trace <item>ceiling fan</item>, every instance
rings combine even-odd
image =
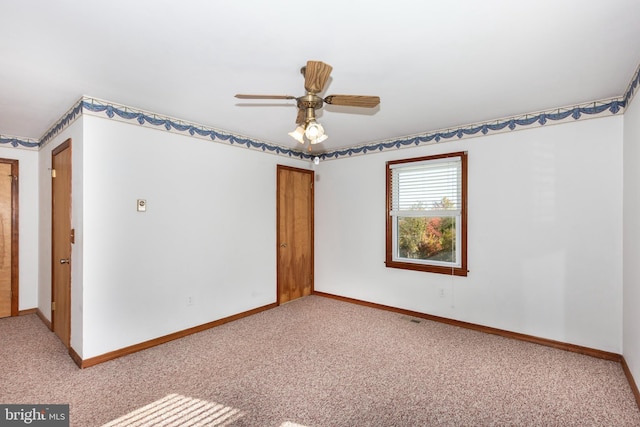
[[[376,107],[380,102],[379,96],[345,95],[338,94],[330,95],[323,98],[317,95],[323,91],[333,67],[323,62],[310,60],[301,70],[305,80],[304,84],[306,95],[298,97],[287,95],[266,95],[236,94],[235,97],[241,99],[296,99],[298,111],[296,119],[297,128],[288,134],[304,145],[305,139],[310,143],[309,150],[311,152],[311,145],[323,142],[327,137],[322,126],[316,121],[315,110],[322,108],[323,104],[370,108]]]

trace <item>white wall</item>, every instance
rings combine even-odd
[[[622,175],[623,126],[625,134],[625,156],[631,154],[629,140],[638,138],[638,108],[625,115],[577,122],[324,162],[316,167],[316,290],[619,353],[622,349]],[[34,229],[39,231],[38,285],[36,302],[45,315],[50,317],[50,177],[51,150],[68,137],[73,137],[73,225],[77,232],[73,253],[72,348],[85,359],[274,302],[276,298],[275,205],[276,163],[309,168],[306,162],[85,115],[40,151],[36,172],[39,198],[32,202],[40,213]],[[385,161],[462,150],[469,150],[469,276],[465,278],[384,268],[384,179]],[[625,355],[637,378],[640,365],[640,340],[634,327],[639,317],[631,302],[625,302]],[[640,272],[629,267],[637,250],[625,245],[625,301],[638,301],[640,288],[628,286]],[[640,230],[628,221],[637,216],[632,205],[626,204],[625,232]],[[135,212],[137,198],[147,199],[148,212]],[[21,238],[30,236],[22,230],[27,213],[21,200]],[[626,183],[638,181],[627,166]],[[634,198],[640,211],[640,194]],[[21,253],[30,246],[21,244]]]
[[[316,261],[315,290],[320,291],[618,353],[622,351],[622,116],[608,117],[394,151],[323,162],[316,171]],[[469,277],[454,277],[430,273],[385,268],[385,161],[463,150],[469,151],[468,246]]]
[[[38,152],[34,150],[12,148],[0,146],[0,158],[18,160],[19,172],[19,201],[19,255],[19,277],[19,310],[31,309],[37,307],[38,296],[37,291],[38,271],[35,267],[38,261]]]
[[[91,116],[84,115],[83,175],[84,195],[82,211],[83,231],[83,339],[81,356],[85,359],[276,302],[276,164],[283,164],[304,168],[310,163]],[[147,199],[147,213],[136,212],[136,199]]]
[[[624,282],[623,299],[624,303],[623,312],[623,339],[624,345],[623,354],[636,382],[640,384],[640,258],[640,118],[640,100],[637,94],[629,107],[625,112],[624,121],[624,253],[623,274]]]

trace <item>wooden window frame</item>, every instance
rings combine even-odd
[[[459,276],[467,276],[468,271],[467,266],[467,183],[468,178],[467,167],[467,152],[455,152],[445,154],[389,161],[386,164],[386,267],[412,270]],[[434,265],[426,263],[417,263],[394,260],[393,254],[395,246],[393,239],[393,222],[395,217],[391,216],[392,202],[392,170],[390,166],[396,164],[421,162],[454,157],[460,157],[461,163],[461,195],[462,199],[460,217],[461,226],[460,233],[459,242],[455,242],[460,245],[460,266],[450,266]]]

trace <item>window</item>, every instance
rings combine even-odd
[[[467,229],[466,195],[467,191],[467,152],[455,153],[387,162],[386,171],[387,190],[386,251],[386,266],[391,267],[463,276],[467,275],[466,237]]]

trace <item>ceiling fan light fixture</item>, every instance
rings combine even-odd
[[[300,143],[303,144],[305,143],[303,137],[305,130],[303,127],[299,126],[293,131],[288,133],[288,134]]]
[[[324,134],[319,137],[315,139],[310,140],[310,143],[313,144],[317,144],[322,142],[326,140],[329,137],[325,134]]]
[[[324,136],[324,130],[321,124],[317,123],[314,119],[308,123],[306,127],[305,134],[308,140],[313,141],[318,139]]]

